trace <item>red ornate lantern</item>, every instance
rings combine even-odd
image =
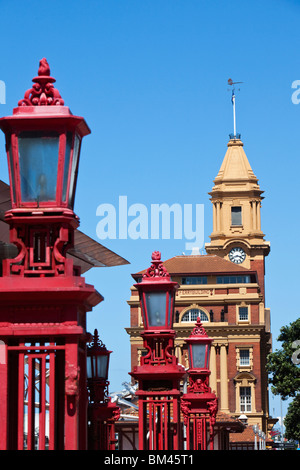
[[[108,395],[108,385],[109,387],[108,377],[109,359],[111,353],[99,338],[97,329],[95,329],[92,340],[87,347],[87,384],[89,392],[89,397],[88,416],[89,420],[88,447],[91,450],[114,450],[115,446],[115,421],[119,419],[120,415],[120,410],[115,403],[111,403],[111,399]]]
[[[200,450],[213,449],[214,431],[214,427],[218,405],[216,396],[209,386],[209,374],[210,376],[209,363],[210,351],[212,340],[207,334],[198,316],[196,324],[191,334],[186,340],[188,348],[189,363],[190,367],[188,371],[189,383],[186,394],[182,395],[181,400],[181,408],[184,418],[184,423],[186,427],[186,440],[187,450]]]
[[[41,59],[37,77],[33,78],[33,85],[19,102],[11,116],[0,118],[0,128],[5,132],[10,185],[12,209],[5,213],[5,220],[10,226],[10,241],[19,247],[19,255],[13,260],[6,259],[3,265],[3,275],[38,276],[42,275],[53,276],[73,273],[73,264],[65,256],[67,249],[72,248],[74,243],[74,230],[79,226],[79,220],[73,210],[81,143],[82,138],[91,132],[83,117],[73,116],[53,84],[55,80],[50,74],[50,69],[46,59]]]
[[[94,330],[94,335],[91,342],[87,348],[87,373],[88,387],[90,390],[91,401],[98,403],[105,401],[105,398],[107,398],[107,388],[109,384],[108,379],[109,358],[112,351],[107,350],[106,346],[103,343],[99,338],[97,329]]]
[[[209,372],[209,365],[210,351],[212,340],[213,339],[209,338],[205,330],[200,321],[200,316],[197,319],[196,325],[191,334],[186,340],[188,347],[188,355],[189,359],[190,371],[196,370],[196,372],[204,371]]]
[[[5,133],[11,192],[12,209],[16,213],[21,213],[25,210],[58,210],[65,211],[69,209],[73,210],[81,141],[84,136],[90,133],[90,129],[82,117],[73,116],[68,107],[64,107],[64,102],[53,85],[55,79],[50,76],[50,69],[46,59],[41,59],[37,77],[33,78],[34,85],[25,94],[24,99],[19,101],[18,107],[13,110],[13,115],[0,119],[0,127]]]
[[[173,324],[173,319],[175,292],[179,286],[177,282],[172,282],[168,272],[166,270],[162,263],[160,252],[156,251],[152,253],[152,264],[147,270],[143,277],[141,282],[134,285],[139,290],[140,301],[145,332],[150,331],[155,331],[172,330]]]

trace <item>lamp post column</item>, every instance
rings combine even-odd
[[[8,418],[8,384],[7,355],[7,344],[2,340],[0,340],[0,394],[1,398],[0,403],[0,450],[6,450],[7,448],[8,434],[7,436],[8,430],[7,424]]]
[[[5,364],[0,364],[0,411],[3,404],[7,413],[0,416],[0,448],[10,450],[61,449],[86,450],[87,430],[86,407],[87,402],[85,357],[86,349],[86,313],[104,299],[81,275],[80,269],[68,255],[68,251],[74,249],[74,234],[79,225],[79,218],[74,212],[75,192],[82,139],[91,132],[83,118],[73,115],[54,86],[55,79],[50,75],[50,69],[46,59],[42,59],[32,86],[21,99],[11,115],[0,119],[0,128],[5,134],[10,185],[11,207],[4,215],[10,231],[10,246],[15,248],[15,253],[5,256],[2,262],[2,272],[0,278],[0,339],[5,345]]]
[[[253,424],[254,438],[254,450],[258,450],[257,445],[257,438],[258,430],[258,426],[256,423],[254,426]]]
[[[71,450],[78,449],[79,439],[78,431],[79,429],[78,423],[79,419],[78,412],[79,379],[80,370],[78,364],[78,347],[76,343],[72,342],[67,342],[65,350],[65,375],[66,379],[65,396],[65,431],[66,433],[65,450]],[[86,433],[84,438],[86,441]]]

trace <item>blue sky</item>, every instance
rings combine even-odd
[[[6,104],[0,104],[0,115],[9,115],[31,85],[31,80],[37,73],[39,59],[47,57],[58,89],[73,113],[84,116],[93,133],[83,142],[75,209],[81,220],[81,230],[96,240],[97,208],[100,204],[109,203],[118,207],[118,196],[128,196],[128,205],[140,203],[149,208],[154,203],[204,204],[204,234],[206,243],[212,230],[212,208],[208,196],[227,149],[228,134],[232,131],[232,108],[227,83],[228,78],[243,82],[237,95],[237,129],[241,134],[247,156],[265,194],[262,209],[262,228],[271,244],[271,252],[266,262],[266,305],[271,308],[271,322],[274,350],[280,327],[296,320],[300,316],[297,303],[299,254],[298,249],[299,218],[298,185],[300,142],[300,106],[292,103],[292,82],[300,79],[299,52],[300,2],[290,0],[240,1],[166,0],[134,0],[40,1],[0,0],[1,21],[0,38],[1,47],[0,78],[6,85]],[[130,361],[129,337],[123,328],[129,326],[129,307],[126,302],[130,298],[131,274],[149,265],[152,251],[161,250],[163,260],[184,252],[186,240],[116,240],[98,240],[132,263],[118,268],[94,269],[85,276],[105,297],[105,301],[88,314],[88,327],[90,331],[97,327],[104,342],[113,352],[110,369],[111,391],[121,390],[123,381],[129,381]],[[0,178],[8,183],[4,139],[0,136]],[[271,397],[270,412],[276,407],[278,402]]]

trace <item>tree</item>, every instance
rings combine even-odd
[[[287,413],[284,421],[285,429],[285,437],[288,439],[300,440],[300,351],[300,318],[288,326],[285,326],[280,329],[280,334],[277,340],[282,342],[282,348],[268,355],[267,362],[267,371],[271,374],[268,381],[272,385],[271,390],[274,395],[280,395],[283,400],[290,398],[295,398],[289,405]]]
[[[280,395],[284,400],[290,397],[295,398],[300,393],[300,369],[297,363],[297,353],[300,357],[300,318],[288,326],[285,326],[280,329],[280,334],[277,340],[282,342],[282,348],[268,355],[267,362],[267,371],[271,374],[269,378],[269,382],[272,385],[271,390],[274,395]],[[297,347],[299,351],[299,355],[297,352]]]
[[[285,429],[285,436],[289,441],[289,439],[296,440],[300,441],[300,395],[298,395],[289,405],[284,421]]]

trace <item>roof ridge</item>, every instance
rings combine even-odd
[[[167,261],[176,258],[196,258],[211,257],[215,257],[222,258],[217,255],[213,254],[207,254],[201,255],[202,254],[198,255],[176,255],[164,261]]]
[[[163,264],[171,276],[176,274],[181,275],[206,275],[209,273],[220,275],[242,274],[251,273],[252,270],[244,266],[237,264],[218,255],[204,255],[188,256],[178,255],[163,261]],[[145,269],[131,275],[136,276],[145,272]]]

